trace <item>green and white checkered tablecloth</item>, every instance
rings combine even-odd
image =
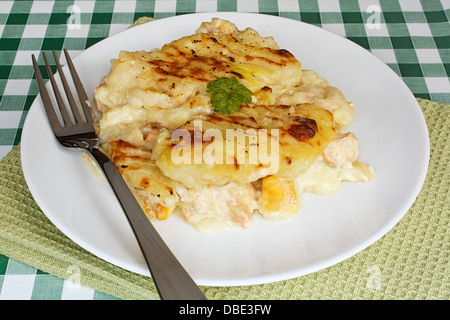
[[[53,48],[58,51],[66,47],[72,57],[102,39],[127,28],[139,18],[144,16],[159,19],[170,16],[198,12],[226,11],[255,12],[280,16],[313,24],[352,40],[373,53],[394,70],[405,82],[416,97],[446,104],[450,104],[450,24],[450,0],[253,0],[182,0],[72,1],[0,1],[0,159],[6,156],[20,141],[23,123],[29,109],[38,92],[30,56]],[[0,255],[0,299],[116,299],[111,296],[86,287],[75,290],[64,280],[40,271],[16,260]],[[78,14],[80,28],[74,29],[68,28],[68,22],[75,9]]]

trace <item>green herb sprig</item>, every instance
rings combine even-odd
[[[247,105],[251,103],[252,99],[252,92],[243,85],[239,83],[238,79],[235,77],[227,78],[229,77],[220,77],[215,80],[207,84],[207,92],[211,93],[211,97],[210,101],[215,110],[228,114],[232,114],[241,108],[241,104]]]

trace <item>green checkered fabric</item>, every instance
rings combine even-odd
[[[119,299],[114,297],[90,288],[84,287],[49,274],[36,269],[13,259],[8,259],[6,256],[0,255],[0,284],[1,292],[0,297],[12,300],[62,300],[60,299],[69,300],[83,299],[86,300],[114,300]]]
[[[68,50],[72,57],[100,40],[127,28],[140,17],[151,17],[158,19],[170,16],[199,12],[224,11],[254,12],[284,17],[316,25],[347,38],[370,51],[394,70],[405,82],[416,97],[446,104],[450,103],[450,25],[450,0],[342,0],[338,1],[320,0],[196,0],[174,1],[157,0],[97,1],[2,1],[0,3],[0,159],[10,152],[20,141],[23,123],[29,109],[38,92],[31,61],[31,53],[40,56],[40,52],[54,49],[59,53],[63,47]],[[0,295],[10,289],[11,283],[22,285],[21,290],[13,290],[30,299],[59,299],[70,296],[63,280],[41,272],[0,254]],[[115,298],[86,288],[83,298],[94,299],[104,299]],[[78,28],[71,28],[75,23]]]

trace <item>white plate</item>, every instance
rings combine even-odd
[[[366,183],[344,183],[337,194],[329,196],[305,195],[300,214],[287,221],[269,222],[257,217],[249,230],[228,230],[215,234],[199,233],[179,218],[173,217],[163,222],[155,222],[156,227],[169,246],[198,284],[216,286],[251,285],[288,279],[317,271],[347,259],[379,239],[401,219],[418,195],[427,171],[429,152],[428,132],[421,110],[410,90],[392,70],[363,48],[341,37],[310,25],[293,20],[265,15],[237,13],[201,13],[166,18],[127,30],[102,41],[83,52],[73,60],[91,98],[100,78],[109,72],[111,58],[116,58],[120,50],[151,50],[179,37],[192,34],[203,21],[209,21],[212,16],[230,20],[240,28],[253,27],[263,36],[274,36],[280,47],[290,50],[303,64],[304,69],[312,69],[341,89],[349,100],[355,103],[356,119],[349,129],[356,134],[360,142],[360,159],[372,165],[377,173],[374,181]],[[101,258],[123,268],[140,274],[149,275],[146,265],[126,219],[108,185],[99,181],[82,161],[79,153],[64,150],[57,145],[44,114],[39,95],[31,107],[24,126],[21,144],[23,171],[30,190],[38,204],[52,222],[63,232],[82,247]]]

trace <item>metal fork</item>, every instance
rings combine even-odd
[[[77,106],[54,49],[53,54],[70,109],[66,107],[61,95],[47,59],[44,52],[43,56],[47,71],[60,112],[61,124],[49,95],[34,55],[32,55],[32,59],[40,93],[50,125],[57,140],[62,147],[85,152],[93,158],[101,169],[109,182],[125,213],[137,239],[161,299],[182,300],[206,300],[204,295],[167,246],[146,216],[114,164],[99,148],[99,139],[95,132],[93,118],[91,112],[91,105],[68,52],[63,49],[81,105],[81,109]],[[74,124],[70,116],[69,112],[73,115]]]

